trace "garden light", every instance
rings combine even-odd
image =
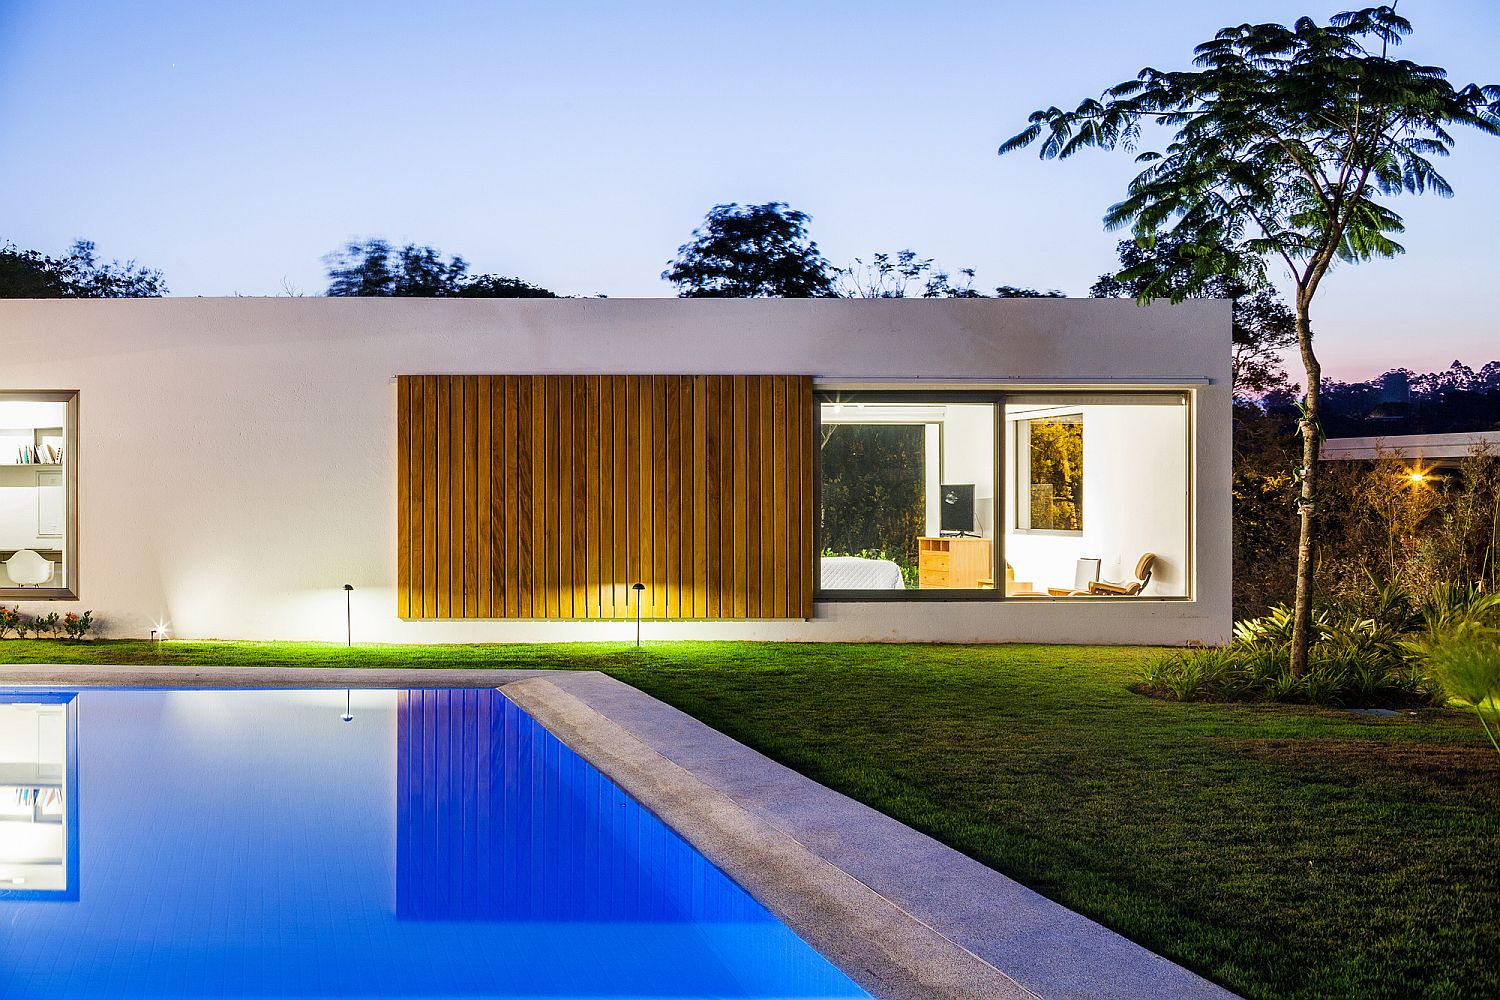
[[[643,583],[637,582],[630,588],[635,592],[636,600],[636,648],[640,649],[641,643],[641,614],[642,594],[645,588]]]

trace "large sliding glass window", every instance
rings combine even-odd
[[[76,509],[77,392],[0,392],[0,599],[39,600],[77,597],[77,552]]]
[[[1019,392],[825,391],[820,398],[819,592],[826,598],[1128,599],[1190,597],[1190,397],[1181,391]]]
[[[831,395],[821,400],[820,586],[823,591],[882,592],[970,591],[978,595],[994,587],[996,511],[996,404],[994,395],[961,394],[945,397],[864,394]]]

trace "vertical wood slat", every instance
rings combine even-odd
[[[397,611],[402,619],[567,618],[634,618],[636,581],[646,584],[640,611],[647,618],[808,618],[812,611],[815,468],[811,379],[799,376],[511,376],[401,376],[397,385]]]
[[[409,379],[398,382],[397,401],[398,426],[397,435],[397,593],[398,617],[405,619],[413,617],[411,610],[412,573],[411,568],[412,547],[413,479],[411,465],[412,406],[411,401],[412,387]],[[416,488],[420,493],[420,482],[416,482]]]

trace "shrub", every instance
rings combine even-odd
[[[22,637],[22,625],[23,619],[19,612],[18,608],[6,608],[0,605],[0,639],[4,638],[8,632],[14,631],[18,637]]]
[[[1424,648],[1435,678],[1450,699],[1472,708],[1492,745],[1500,753],[1500,631],[1475,621],[1465,621],[1429,640]]]
[[[62,628],[67,638],[75,641],[82,640],[92,625],[92,611],[85,611],[80,615],[69,611],[62,619]]]
[[[1237,622],[1231,642],[1223,647],[1175,651],[1152,660],[1142,671],[1140,687],[1148,693],[1176,700],[1269,700],[1335,706],[1354,704],[1446,704],[1448,697],[1427,666],[1430,639],[1464,622],[1500,625],[1500,597],[1478,588],[1442,584],[1420,598],[1392,585],[1367,591],[1358,604],[1323,608],[1314,615],[1314,639],[1306,672],[1294,678],[1290,671],[1291,610],[1280,605],[1261,617]]]

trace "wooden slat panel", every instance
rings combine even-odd
[[[546,503],[549,468],[547,460],[547,378],[537,378],[532,388],[531,427],[533,442],[532,479],[532,521],[531,530],[532,572],[531,617],[541,618],[548,617],[546,535],[548,523],[548,512]]]
[[[682,617],[681,592],[683,588],[682,567],[685,549],[690,559],[690,539],[685,539],[682,530],[682,513],[684,506],[683,452],[681,438],[680,378],[670,375],[666,379],[666,488],[667,516],[663,546],[667,553],[666,575],[664,585],[667,602],[664,615],[669,618]]]
[[[478,616],[477,602],[479,533],[478,529],[477,434],[480,413],[478,404],[476,379],[473,375],[462,378],[462,449],[463,465],[462,582],[463,592],[462,617],[473,618]]]
[[[610,413],[614,454],[614,475],[609,493],[613,522],[615,529],[612,536],[616,586],[614,617],[626,617],[633,611],[626,603],[631,600],[629,587],[635,580],[628,558],[628,537],[632,523],[625,490],[620,487],[636,474],[636,469],[627,462],[636,445],[636,431],[626,422],[626,408],[628,403],[627,380],[622,376],[613,376],[611,380],[613,384],[612,409]]]
[[[747,461],[747,436],[745,432],[748,422],[746,376],[737,375],[732,377],[733,387],[732,415],[733,463],[732,520],[731,525],[734,574],[731,588],[733,593],[732,616],[738,618],[746,617],[746,592],[748,568],[746,561],[746,525],[748,470]]]
[[[669,540],[667,530],[669,504],[667,490],[668,469],[667,430],[667,376],[653,376],[649,379],[651,401],[646,418],[650,424],[651,448],[651,467],[649,471],[651,486],[651,539],[649,575],[651,582],[651,617],[667,618],[669,605],[667,568],[669,563],[669,548],[674,543]]]
[[[463,482],[463,381],[461,376],[449,377],[450,386],[449,393],[450,414],[449,421],[449,551],[450,563],[448,617],[463,618],[464,521],[463,516],[464,487]]]
[[[560,564],[558,526],[560,517],[558,451],[561,433],[559,403],[560,386],[558,376],[547,376],[544,380],[544,468],[542,474],[544,528],[542,535],[543,544],[538,548],[543,561],[541,582],[543,594],[542,617],[555,618],[561,615],[558,597],[558,571]]]
[[[398,378],[397,401],[397,543],[396,563],[398,618],[411,619],[411,589],[412,577],[410,561],[413,550],[412,529],[412,496],[413,480],[410,462],[411,452],[411,379],[403,376]]]
[[[437,446],[437,400],[436,377],[425,375],[422,379],[423,391],[423,574],[421,586],[423,597],[423,617],[436,617],[436,555],[438,527],[437,500],[438,495],[436,462]]]
[[[632,583],[644,583],[643,618],[808,617],[812,610],[814,443],[811,379],[785,376],[550,376],[403,376],[397,379],[397,605],[401,618],[631,618],[636,612]]]
[[[435,473],[438,479],[438,504],[435,512],[439,528],[436,546],[436,618],[448,618],[451,578],[451,527],[457,523],[448,508],[452,497],[450,462],[450,379],[440,376],[437,380],[437,447]]]
[[[786,397],[786,384],[784,380],[773,380],[772,387],[774,419],[771,427],[773,448],[771,475],[774,503],[771,522],[768,527],[773,561],[773,617],[786,617],[788,580],[787,553],[783,532],[787,523],[787,453],[785,428],[787,420]]]
[[[711,618],[723,617],[720,599],[720,584],[722,568],[722,550],[719,537],[719,529],[721,514],[721,496],[724,486],[720,461],[720,401],[719,377],[713,376],[705,379],[706,403],[704,418],[705,434],[705,449],[701,460],[705,470],[705,616]]]
[[[747,594],[746,616],[752,618],[762,617],[761,604],[761,558],[760,537],[762,460],[761,455],[761,381],[750,377],[747,381],[747,422],[742,432],[747,448],[747,477],[742,489],[746,500],[747,510],[744,534],[746,550],[744,575]]]
[[[599,428],[600,382],[599,376],[585,376],[584,381],[583,408],[583,475],[579,482],[583,511],[584,531],[582,539],[583,571],[580,580],[584,604],[582,616],[590,618],[602,617],[601,595],[606,577],[601,573],[599,499],[601,485],[599,475],[600,451]]]
[[[718,377],[719,393],[719,516],[718,533],[719,581],[718,592],[720,617],[729,618],[735,615],[733,607],[733,498],[734,492],[733,461],[734,457],[733,412],[734,391],[732,378],[728,376]]]
[[[618,578],[614,565],[614,516],[613,499],[615,491],[611,485],[617,482],[614,476],[614,443],[617,438],[612,427],[614,376],[604,375],[599,380],[598,410],[596,414],[599,451],[598,485],[596,491],[599,528],[599,570],[601,586],[600,601],[600,618],[610,618],[615,616],[618,597]]]
[[[631,590],[631,597],[639,597],[641,618],[655,618],[655,581],[651,578],[655,571],[655,532],[651,530],[655,522],[655,492],[651,488],[651,470],[655,461],[655,386],[649,378],[635,379],[640,385],[640,406],[630,430],[639,438],[640,454],[629,474],[636,478],[636,494],[640,507],[636,514],[636,531],[640,546],[640,576],[630,582],[645,583],[646,589],[637,595]]]

